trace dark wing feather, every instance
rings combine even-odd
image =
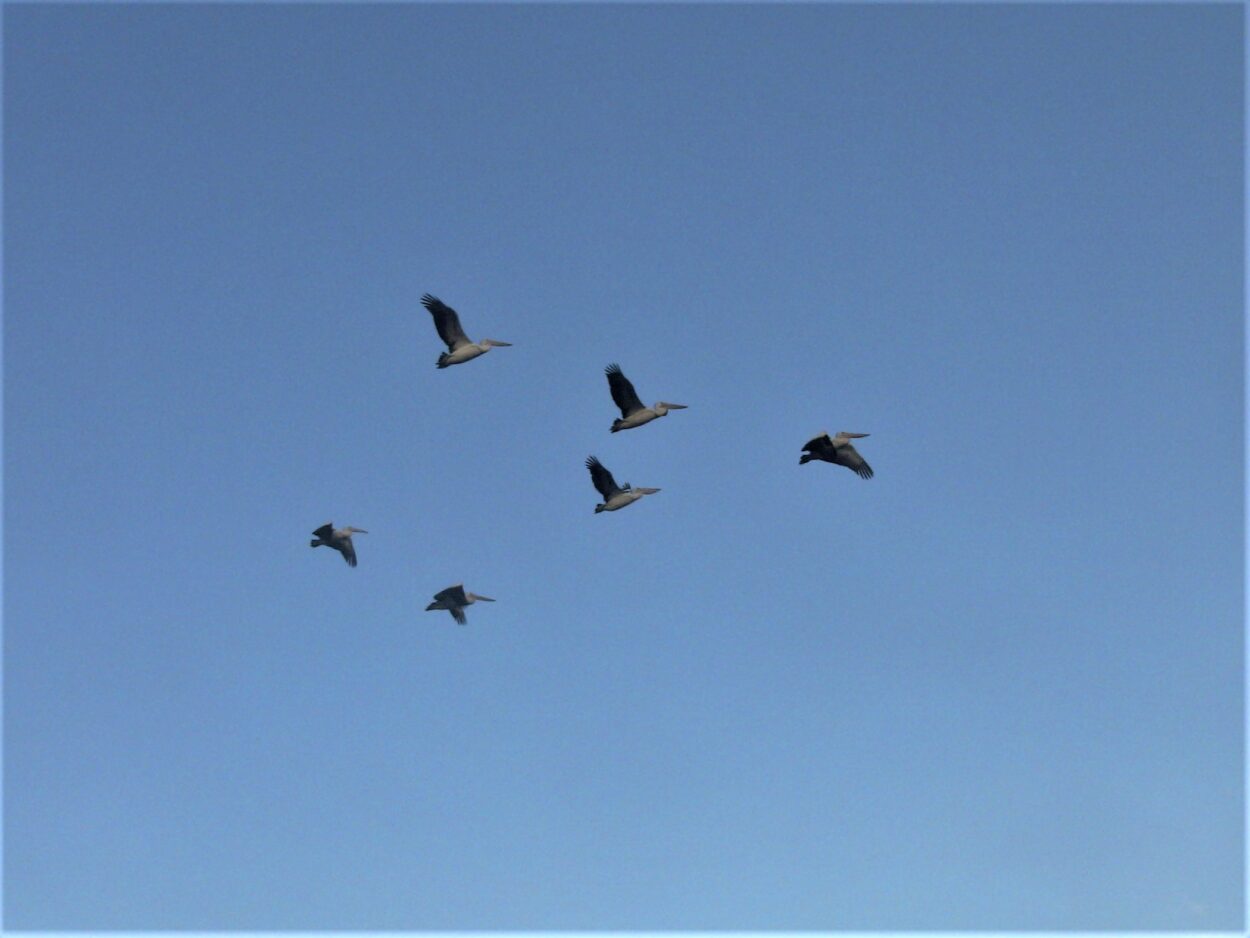
[[[333,532],[333,528],[332,523],[327,523],[312,532],[312,535],[323,540],[328,539]]]
[[[465,604],[466,598],[462,584],[458,584],[447,588],[435,594],[434,599],[439,602],[443,601],[450,600],[458,604]]]
[[[350,537],[346,537],[337,545],[349,566],[353,567],[357,567],[357,559],[354,547]]]
[[[456,311],[437,298],[427,293],[420,298],[422,303],[432,315],[439,336],[447,345],[451,352],[462,346],[470,343],[462,328]]]
[[[449,611],[457,623],[461,625],[467,625],[467,617],[463,609],[458,606],[449,609]]]
[[[802,448],[804,452],[809,452],[818,458],[827,458],[833,454],[834,448],[831,440],[828,434],[823,434],[809,441]]]
[[[593,455],[586,460],[586,465],[590,472],[594,486],[600,493],[606,501],[614,494],[621,490],[617,485],[611,473]]]
[[[623,374],[618,364],[612,363],[605,370],[613,400],[622,413],[622,417],[627,417],[632,413],[644,409],[644,405],[638,396],[632,384]]]

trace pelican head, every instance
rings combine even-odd
[[[687,409],[687,405],[664,402],[660,401],[654,405],[653,409],[658,416],[665,416],[669,410]]]

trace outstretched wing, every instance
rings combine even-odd
[[[617,485],[611,473],[593,456],[589,456],[585,463],[590,472],[594,486],[600,493],[606,501],[621,489]]]
[[[462,605],[466,604],[466,599],[463,584],[459,584],[447,588],[435,594],[434,599],[439,602],[450,601],[458,605]]]
[[[809,452],[815,455],[828,454],[833,448],[833,443],[828,433],[824,433],[808,441],[801,449],[805,452]]]
[[[335,546],[340,550],[349,566],[353,567],[357,567],[357,556],[350,536],[341,538]]]
[[[873,477],[873,470],[850,443],[836,448],[835,463],[849,468],[862,478],[869,479]]]
[[[448,610],[459,625],[467,625],[467,617],[463,609],[459,606],[453,606]]]
[[[632,384],[623,374],[618,364],[612,363],[605,369],[612,397],[616,405],[621,411],[623,417],[627,417],[632,413],[644,409],[644,405],[638,396]]]
[[[421,301],[433,317],[437,331],[441,339],[447,344],[449,351],[454,351],[470,342],[462,328],[456,311],[429,293],[422,296]]]
[[[312,532],[312,536],[325,540],[331,536],[333,532],[333,528],[332,523],[327,523]]]

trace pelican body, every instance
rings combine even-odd
[[[610,472],[593,455],[586,460],[586,465],[590,472],[593,484],[605,500],[595,507],[595,513],[620,510],[647,495],[659,492],[660,488],[633,488],[627,483],[623,486],[618,486]]]
[[[421,297],[421,302],[432,315],[439,336],[448,345],[448,351],[440,354],[437,363],[437,368],[441,369],[469,361],[486,353],[493,347],[509,347],[511,343],[486,338],[476,344],[470,341],[461,326],[457,312],[437,298],[427,293]]]
[[[434,596],[434,601],[426,607],[426,611],[448,610],[458,624],[463,625],[467,624],[467,619],[463,608],[478,601],[485,601],[494,602],[495,600],[491,598],[465,591],[461,583],[441,591]]]
[[[614,421],[610,429],[612,433],[641,426],[653,420],[667,415],[670,410],[686,409],[686,405],[664,402],[658,402],[650,408],[644,407],[632,384],[623,374],[618,364],[612,362],[605,370],[613,400],[622,413],[622,417]]]
[[[369,533],[365,530],[350,526],[335,530],[330,522],[312,532],[315,539],[311,541],[311,547],[328,546],[340,552],[350,567],[357,567],[357,557],[352,541],[352,534],[357,533]]]
[[[875,473],[850,442],[851,439],[866,437],[870,434],[841,431],[836,437],[831,437],[827,432],[810,440],[803,448],[804,453],[800,458],[800,465],[815,460],[820,460],[849,468],[863,479],[871,479]]]

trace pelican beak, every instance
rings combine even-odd
[[[513,343],[496,340],[490,339],[492,340],[487,340],[490,344],[494,346],[505,347],[511,347]]]
[[[663,406],[670,410],[675,409],[687,409],[687,405],[672,403],[664,402]]]
[[[476,600],[483,601],[488,601],[492,602],[496,601],[495,599],[476,594],[474,594]]]
[[[366,530],[362,529],[357,529],[353,528],[353,533],[370,533]]]

